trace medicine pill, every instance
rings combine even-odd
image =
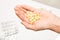
[[[40,14],[31,12],[29,11],[27,11],[26,15],[30,22],[30,24],[32,24],[36,21],[40,19]]]

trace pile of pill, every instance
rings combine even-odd
[[[40,14],[31,12],[29,11],[28,10],[26,14],[28,15],[26,15],[30,22],[30,24],[32,24],[36,21],[40,19]]]

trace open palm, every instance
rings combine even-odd
[[[49,12],[43,9],[44,10],[39,10],[29,6],[25,5],[17,5],[15,8],[16,15],[22,20],[22,23],[26,28],[34,30],[38,30],[49,29],[49,27],[52,25],[51,22],[52,24],[56,16]],[[30,11],[34,13],[39,13],[40,15],[40,20],[36,21],[33,25],[29,23],[29,21],[25,14],[26,14],[27,11]]]

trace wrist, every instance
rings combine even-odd
[[[56,32],[60,33],[60,18],[59,17],[55,17],[55,19],[54,19],[50,28],[52,30]]]
[[[58,26],[60,26],[60,17],[56,17],[54,21],[53,20],[53,25]]]

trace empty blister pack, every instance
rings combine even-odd
[[[8,21],[4,22],[1,22],[1,28],[5,38],[6,37],[19,33],[18,32],[18,30],[16,22],[12,21]]]

